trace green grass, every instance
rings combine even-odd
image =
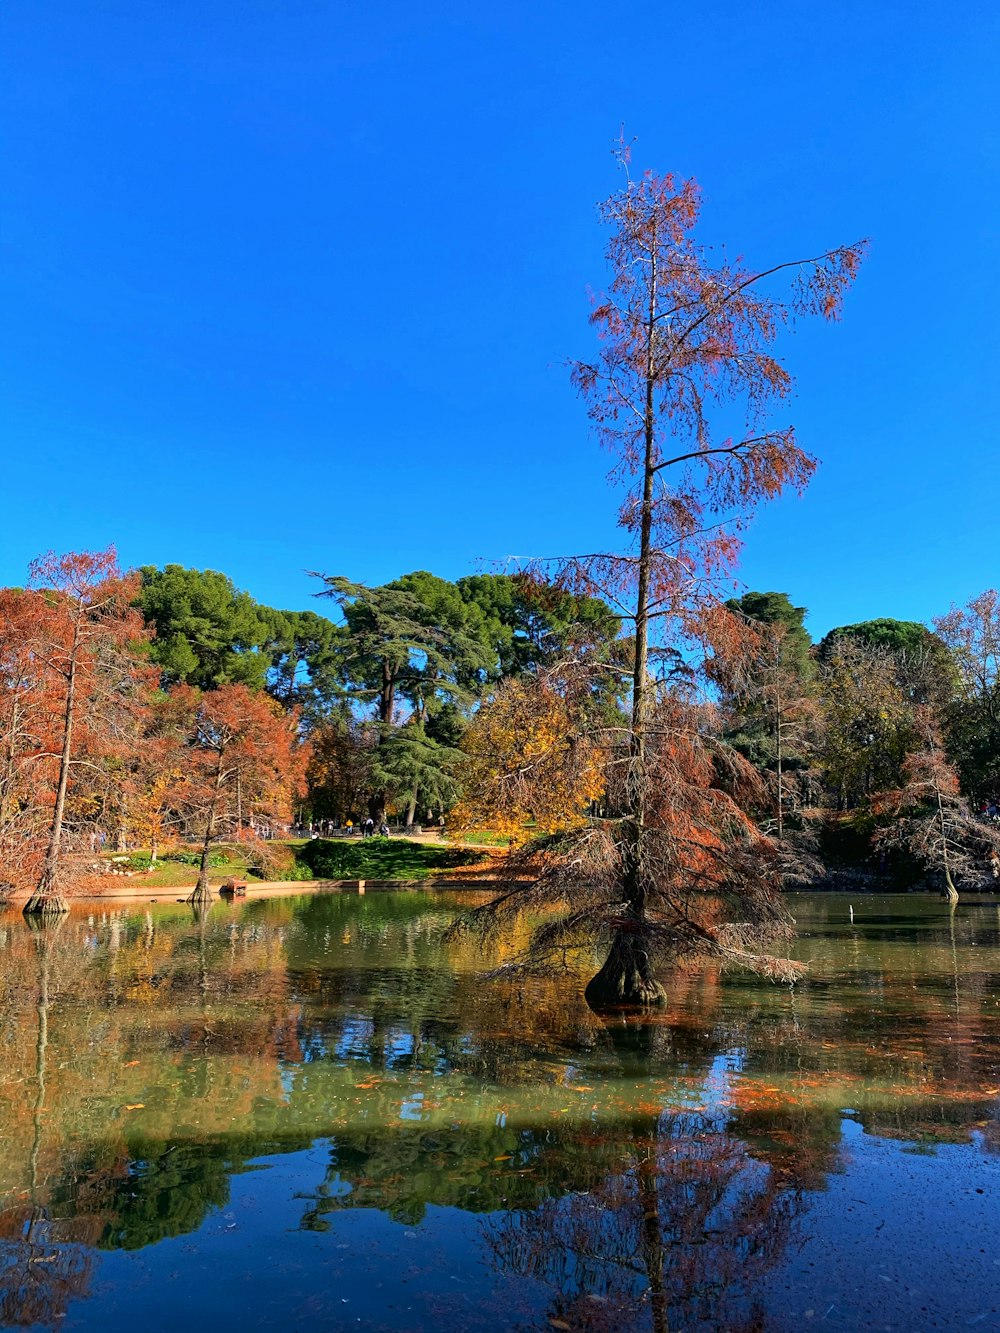
[[[185,845],[162,853],[154,869],[143,873],[149,862],[149,854],[138,850],[126,857],[108,856],[104,858],[110,871],[113,864],[134,871],[133,875],[109,878],[125,887],[170,888],[194,884],[198,875],[201,857],[200,849]],[[248,864],[246,848],[238,844],[220,844],[212,848],[209,861],[209,879],[212,884],[220,884],[231,878],[254,880],[290,880],[310,878],[310,872],[298,862],[295,854],[299,848],[276,842],[267,845],[274,867],[264,874],[252,861]]]
[[[473,865],[483,861],[482,853],[474,850],[422,843],[400,838],[375,837],[350,841],[315,839],[296,849],[299,864],[307,867],[317,879],[337,879],[410,880],[425,878],[443,870]]]

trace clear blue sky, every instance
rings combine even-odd
[[[810,608],[812,632],[879,614],[924,619],[997,581],[1000,126],[997,66],[1000,18],[994,5],[727,0],[712,4],[364,4],[320,0],[6,0],[0,12],[0,427],[3,445],[0,582],[19,582],[36,552],[118,545],[123,561],[221,568],[264,603],[310,606],[309,568],[380,582],[419,567],[453,578],[504,557],[592,549],[609,541],[613,518],[600,454],[562,363],[592,350],[586,286],[603,282],[603,240],[593,205],[617,186],[610,146],[621,122],[639,139],[636,164],[698,177],[705,193],[704,232],[761,265],[869,235],[874,247],[840,326],[806,325],[784,347],[798,387],[788,415],[823,466],[807,496],[778,503],[753,528],[741,574],[749,587],[784,590]]]

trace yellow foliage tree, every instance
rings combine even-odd
[[[506,679],[480,708],[461,741],[467,760],[464,770],[464,794],[448,820],[453,832],[489,830],[511,838],[513,843],[524,841],[526,824],[532,824],[531,833],[552,833],[583,824],[589,804],[604,795],[604,758],[583,724],[583,706],[564,681],[552,675]]]

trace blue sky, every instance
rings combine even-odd
[[[823,466],[805,497],[775,504],[753,528],[740,575],[749,587],[784,590],[809,609],[812,632],[881,614],[923,620],[997,582],[997,411],[1000,114],[996,68],[1000,14],[988,4],[675,3],[370,6],[314,0],[6,0],[0,12],[0,421],[4,461],[0,499],[0,582],[19,582],[37,552],[118,545],[124,562],[219,567],[266,604],[310,606],[310,568],[380,583],[416,567],[453,578],[505,558],[594,549],[612,541],[614,504],[603,481],[607,466],[569,384],[564,359],[592,352],[586,287],[603,283],[603,239],[593,205],[617,186],[610,147],[622,121],[637,138],[636,164],[698,177],[705,195],[703,235],[763,265],[870,235],[873,249],[840,325],[805,324],[782,345],[798,386],[787,415]]]

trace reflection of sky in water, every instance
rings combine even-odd
[[[311,1197],[327,1163],[326,1146],[318,1143],[308,1151],[264,1159],[268,1169],[234,1177],[230,1204],[207,1219],[195,1236],[176,1238],[138,1252],[104,1254],[93,1296],[72,1311],[85,1327],[121,1333],[140,1327],[159,1333],[191,1319],[218,1331],[296,1326],[296,1319],[316,1320],[315,1327],[439,1330],[446,1319],[453,1328],[517,1329],[530,1314],[543,1317],[549,1294],[542,1283],[500,1274],[483,1263],[482,1227],[490,1218],[432,1206],[419,1224],[395,1222],[373,1209],[332,1212],[323,1231],[300,1230],[304,1197]],[[1000,1328],[1000,1260],[995,1255],[1000,1160],[984,1161],[972,1147],[946,1145],[929,1157],[914,1155],[905,1145],[869,1137],[855,1123],[844,1121],[845,1163],[820,1192],[811,1191],[785,1260],[773,1271],[768,1284],[768,1330],[880,1328],[916,1333],[928,1328]],[[336,1174],[324,1184],[325,1193],[347,1198],[353,1185]]]

